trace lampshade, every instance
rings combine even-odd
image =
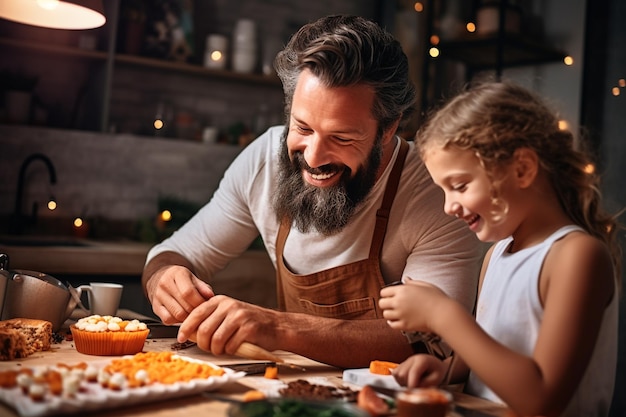
[[[17,22],[42,27],[58,29],[90,29],[102,26],[105,22],[104,12],[102,0],[0,0],[0,17]]]

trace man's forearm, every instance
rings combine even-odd
[[[296,353],[321,362],[343,368],[353,368],[368,367],[371,360],[384,360],[400,362],[410,356],[413,352],[406,338],[399,331],[391,329],[384,319],[368,320],[340,320],[323,318],[296,313],[283,313],[287,328],[278,333],[284,335],[285,339],[283,343],[279,343],[283,349]]]

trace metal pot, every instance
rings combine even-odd
[[[0,297],[4,296],[0,301],[0,305],[2,313],[1,318],[4,320],[14,318],[25,318],[46,320],[52,323],[53,331],[58,331],[77,305],[77,301],[71,293],[69,288],[59,280],[45,273],[25,270],[9,270],[9,256],[0,252]]]

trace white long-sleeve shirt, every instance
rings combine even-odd
[[[432,181],[412,143],[410,147],[392,208],[382,252],[381,268],[385,281],[389,283],[403,278],[424,280],[433,283],[471,310],[474,304],[477,279],[484,248],[463,222],[445,214],[443,210],[443,193]],[[283,127],[277,126],[270,129],[245,148],[228,169],[212,199],[191,219],[169,238],[149,251],[147,261],[163,251],[174,251],[182,254],[193,264],[200,278],[210,281],[211,276],[244,251],[260,233],[272,261],[276,263],[275,242],[279,224],[272,208],[278,176],[278,155]],[[293,228],[287,239],[284,256],[293,273],[306,274],[368,258],[376,211],[380,207],[386,183],[398,151],[397,145],[392,160],[373,188],[369,197],[357,210],[344,230],[334,236],[325,236],[316,232],[302,233]]]

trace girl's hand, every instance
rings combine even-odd
[[[382,289],[380,295],[379,305],[383,312],[383,316],[391,327],[395,329],[409,331],[435,332],[430,326],[431,320],[445,303],[450,300],[441,290],[430,284],[418,281],[409,281],[403,285],[391,286]]]
[[[399,365],[398,367],[392,370],[392,374],[397,382],[401,385],[410,388],[438,386],[442,383],[446,373],[448,364],[441,361],[433,356],[425,354],[417,354],[410,357]]]

